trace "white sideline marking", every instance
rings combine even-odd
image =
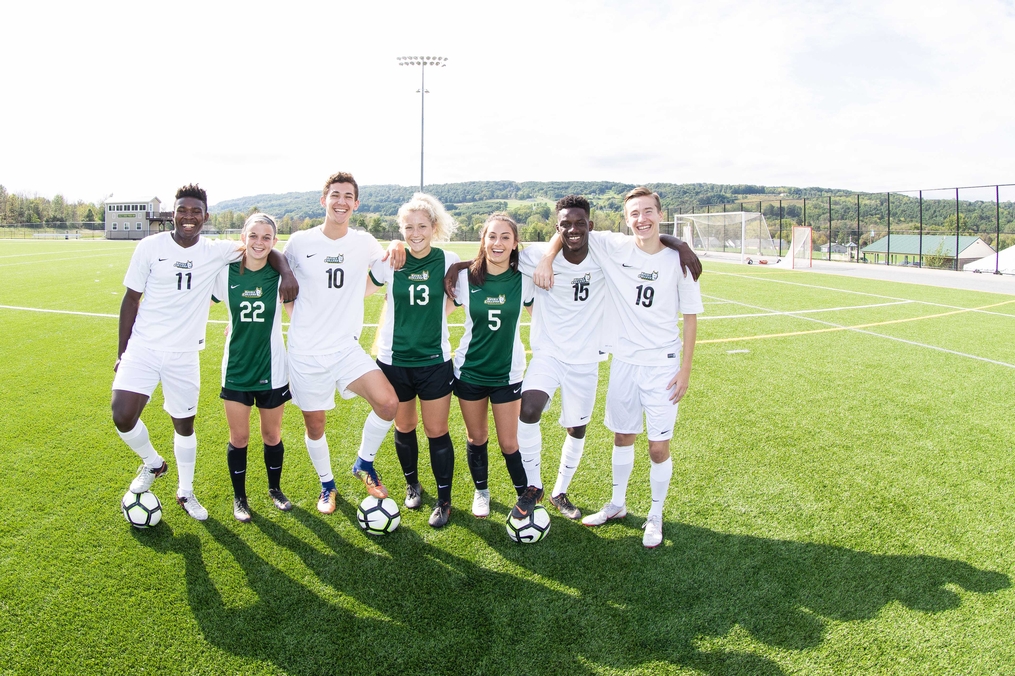
[[[0,264],[0,267],[9,267],[23,265],[33,265],[43,263],[47,264],[53,262],[73,260],[80,260],[88,258],[99,257],[122,256],[122,252],[112,252],[108,253],[94,254],[82,256],[78,256],[67,258],[63,258],[51,259],[43,261],[24,261],[12,263],[8,263]]]
[[[847,306],[832,308],[825,308],[808,310],[786,311],[777,311],[758,313],[719,316],[699,315],[699,320],[710,319],[716,320],[721,319],[733,319],[767,317],[783,315],[797,315],[830,312],[834,312],[858,309],[867,309],[899,305],[912,303],[917,301],[903,300],[885,303],[853,306]],[[733,301],[722,301],[722,304],[740,304]],[[715,298],[712,296],[706,296],[710,298]]]
[[[936,346],[866,330],[867,327],[871,327],[937,318],[970,312],[978,312],[977,308],[960,308],[955,311],[932,315],[880,322],[855,326],[849,326],[841,325],[811,317],[799,316],[800,319],[824,325],[831,328],[774,334],[750,336],[734,338],[711,339],[698,341],[699,344],[706,343],[720,343],[783,337],[838,331],[850,331],[895,341],[914,346],[942,352],[953,355],[981,361],[1005,367],[1015,369],[1015,364],[1012,364]],[[729,302],[759,310],[767,310],[765,308],[735,301]],[[987,307],[1015,303],[1015,300],[998,303]]]

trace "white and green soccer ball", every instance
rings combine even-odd
[[[357,519],[360,526],[368,535],[382,535],[390,533],[398,527],[401,518],[397,503],[389,497],[381,499],[369,495],[361,503],[357,510]]]
[[[537,542],[544,538],[550,529],[550,517],[544,506],[537,504],[529,515],[521,519],[514,519],[509,514],[506,524],[506,530],[509,538],[516,543],[528,544]]]
[[[133,527],[142,529],[154,526],[160,522],[162,517],[162,506],[156,495],[149,491],[137,494],[129,491],[121,499],[121,509],[125,518]]]

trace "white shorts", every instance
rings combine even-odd
[[[379,369],[376,363],[357,343],[343,351],[322,355],[305,355],[289,354],[290,387],[294,402],[301,411],[331,410],[335,408],[335,392],[337,388],[343,398],[350,399],[356,395],[347,389],[350,384],[368,372]]]
[[[522,386],[522,393],[531,390],[538,390],[549,395],[544,411],[549,409],[554,394],[559,387],[561,393],[561,415],[558,423],[565,428],[589,424],[594,407],[598,382],[599,363],[569,365],[549,355],[533,355],[526,371]]]
[[[196,415],[200,389],[200,364],[198,351],[180,352],[168,352],[154,350],[128,342],[127,350],[123,353],[112,384],[112,389],[133,392],[150,397],[161,380],[164,398],[164,409],[172,418],[185,419]]]
[[[624,362],[614,358],[612,362],[606,403],[605,426],[616,434],[640,434],[643,429],[643,413],[647,427],[647,436],[650,441],[671,440],[679,406],[669,400],[672,391],[666,387],[679,371],[679,364],[660,366],[640,366]]]

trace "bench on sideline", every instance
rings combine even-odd
[[[32,237],[42,239],[80,239],[81,237],[80,233],[35,233]]]

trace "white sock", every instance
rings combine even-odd
[[[117,430],[119,436],[142,460],[145,466],[151,469],[156,469],[162,466],[164,459],[157,452],[151,444],[148,431],[144,423],[139,419],[136,425],[131,431],[125,433]]]
[[[615,445],[613,450],[612,459],[613,491],[611,503],[617,506],[624,506],[626,502],[626,492],[630,475],[632,471],[634,462],[634,445],[621,447]]]
[[[570,482],[574,475],[582,457],[585,441],[584,437],[578,439],[566,434],[561,453],[561,458],[556,481],[551,496],[555,496],[567,492]]]
[[[192,494],[196,462],[197,441],[195,433],[189,436],[183,436],[174,432],[174,452],[177,464],[179,483],[179,492],[183,494]]]
[[[384,420],[374,412],[371,411],[364,424],[361,439],[361,443],[358,453],[359,458],[369,462],[373,462],[383,441],[393,424],[393,420],[389,421]]]
[[[322,483],[335,480],[331,469],[330,454],[326,434],[316,440],[312,440],[305,434],[305,443],[312,463]]]
[[[542,489],[541,472],[541,432],[539,423],[526,423],[519,420],[518,425],[517,437],[519,444],[519,449],[526,474],[528,484]]]
[[[660,463],[651,462],[650,481],[652,499],[652,503],[649,512],[649,516],[659,516],[661,519],[663,512],[663,507],[671,480],[672,474],[672,457]]]

